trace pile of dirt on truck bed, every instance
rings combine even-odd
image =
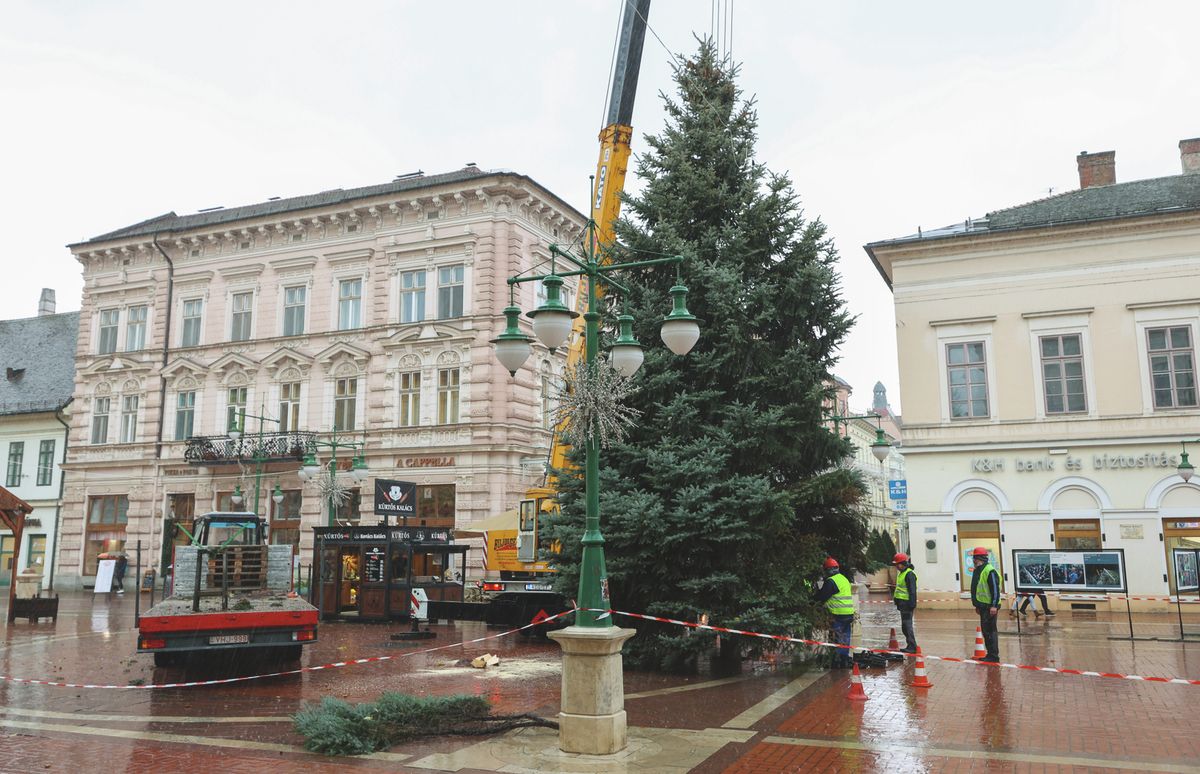
[[[284,593],[267,591],[255,592],[230,592],[227,610],[222,610],[222,600],[219,595],[209,596],[201,596],[199,613],[239,612],[251,610],[258,612],[267,612],[278,611],[282,612],[311,610],[312,606],[302,597],[290,597]],[[148,617],[192,614],[193,599],[191,595],[169,597],[142,613],[142,617]]]

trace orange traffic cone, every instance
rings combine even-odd
[[[932,686],[926,674],[926,670],[922,652],[919,645],[916,650],[914,676],[911,685],[916,688],[928,688]]]
[[[893,626],[890,630],[890,636],[888,644],[888,649],[893,650],[899,650],[899,646],[896,635],[896,631]]]
[[[850,686],[846,699],[853,701],[865,701],[869,698],[864,690],[858,664],[854,662],[851,678]]]
[[[981,629],[978,625],[976,628],[976,634],[973,659],[978,660],[985,658],[987,655],[982,636]]]

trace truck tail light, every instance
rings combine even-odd
[[[162,638],[141,638],[141,648],[146,650],[151,649],[160,649],[166,647],[166,640]]]
[[[294,631],[292,634],[293,641],[314,641],[316,638],[316,633],[315,629],[305,629],[307,630]]]
[[[504,591],[504,584],[497,582],[484,582],[482,586],[482,591]]]

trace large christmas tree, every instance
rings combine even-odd
[[[809,584],[827,553],[861,568],[867,530],[858,506],[864,491],[860,477],[841,465],[848,447],[821,420],[838,348],[853,322],[844,307],[834,266],[836,253],[820,220],[805,220],[788,176],[772,173],[754,159],[757,118],[753,100],[742,100],[733,71],[719,62],[712,44],[704,41],[695,57],[676,68],[677,98],[664,97],[668,123],[660,135],[645,138],[650,150],[637,161],[643,192],[626,200],[624,218],[618,225],[618,262],[643,259],[655,253],[686,256],[681,278],[689,288],[688,308],[702,320],[700,343],[684,358],[671,354],[659,341],[659,323],[669,308],[668,288],[677,280],[669,266],[618,274],[633,289],[627,300],[647,355],[628,403],[642,413],[627,438],[602,452],[601,519],[612,599],[618,609],[692,619],[706,613],[713,623],[776,632],[807,632],[821,614],[812,603]],[[687,667],[713,640],[677,629],[640,626],[644,630],[626,646],[627,664],[668,668]],[[562,543],[560,590],[574,597],[583,520],[582,477],[576,469],[560,479],[562,513],[551,524]]]

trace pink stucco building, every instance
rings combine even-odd
[[[342,523],[376,524],[371,505],[373,478],[399,479],[418,483],[417,524],[459,527],[514,506],[526,486],[540,478],[548,445],[553,383],[562,366],[561,354],[540,349],[512,379],[496,360],[488,341],[503,331],[508,276],[549,262],[549,243],[568,243],[580,233],[584,216],[527,176],[468,167],[451,173],[400,177],[389,183],[183,215],[170,213],[70,246],[84,277],[58,569],[59,585],[83,584],[95,571],[98,553],[142,544],[147,563],[160,565],[196,513],[231,508],[238,487],[252,511],[257,467],[251,449],[263,456],[259,513],[270,516],[272,541],[293,543],[307,563],[314,526],[328,523],[327,506],[314,483],[297,477],[296,451],[336,427],[350,440],[364,442],[369,478],[357,485],[346,471],[341,480],[362,491],[335,514]],[[259,419],[246,419],[242,445],[228,443],[230,421],[242,412],[270,418],[260,426],[268,442],[258,442]],[[525,310],[536,307],[538,287],[522,285],[516,299]],[[342,451],[338,461],[348,467],[353,452]],[[479,573],[477,553],[466,570]],[[278,483],[281,503],[270,497]]]

